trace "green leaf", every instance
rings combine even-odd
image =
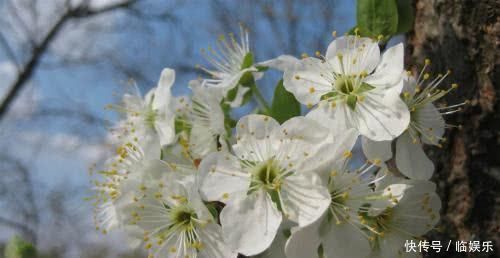
[[[227,101],[232,102],[236,97],[239,85],[237,85],[237,86],[227,92],[226,97],[225,97]]]
[[[295,99],[294,95],[286,90],[283,85],[283,80],[280,80],[277,85],[274,94],[273,101],[271,107],[271,116],[275,119],[280,123],[282,123],[291,118],[296,116],[300,116],[301,110],[300,103]]]
[[[255,68],[256,68],[258,72],[263,72],[268,70],[269,68],[270,67],[259,65],[255,66]]]
[[[241,67],[241,69],[245,69],[251,67],[253,64],[253,54],[250,52],[246,54],[243,60]]]
[[[380,35],[387,37],[394,35],[397,31],[398,27],[398,9],[396,0],[357,0],[357,25],[363,36],[377,37]]]
[[[214,220],[218,221],[219,215],[218,204],[215,202],[207,202],[209,203],[205,203],[205,205],[211,214]]]
[[[414,12],[411,0],[397,0],[398,16],[398,21],[397,34],[405,33],[411,30],[413,26],[414,20]]]
[[[15,236],[9,240],[5,248],[5,252],[4,254],[6,258],[36,258],[37,254],[35,247],[30,243],[17,236]]]
[[[233,128],[236,126],[237,121],[231,118],[231,109],[230,105],[224,102],[224,100],[222,100],[220,104],[222,110],[224,115],[224,126],[226,130],[227,135],[230,136]]]
[[[346,100],[347,105],[353,110],[355,110],[357,99],[358,98],[354,95],[349,95]]]

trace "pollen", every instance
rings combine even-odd
[[[430,65],[431,64],[431,60],[427,58],[426,58],[424,62],[426,66],[427,65]]]
[[[222,197],[224,199],[228,199],[229,197],[229,193],[224,193]]]
[[[343,154],[344,157],[347,158],[351,158],[352,156],[352,152],[350,151],[345,151]]]
[[[300,80],[300,76],[299,75],[295,75],[295,77],[293,77],[297,80]]]
[[[310,56],[306,53],[302,53],[301,56],[303,59],[308,57]]]
[[[315,92],[316,91],[314,87],[310,87],[309,89],[309,93],[311,93],[311,94]]]
[[[332,34],[332,35],[335,39],[337,36],[337,31],[333,31]]]

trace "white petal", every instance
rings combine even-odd
[[[392,158],[391,141],[373,141],[365,137],[362,137],[362,148],[365,155],[367,159],[373,160],[378,159],[382,161],[386,161]]]
[[[198,125],[193,125],[192,129],[191,127],[189,142],[190,140],[190,149],[194,156],[201,158],[207,155],[212,152],[216,152],[218,150],[218,146],[219,142],[217,141],[217,137],[212,134],[206,127]]]
[[[288,120],[282,124],[281,128],[286,130],[285,138],[298,138],[305,141],[317,143],[323,141],[328,135],[328,128],[324,127],[319,123],[312,119],[300,116],[298,117],[294,117]]]
[[[356,130],[352,129],[347,129],[342,133],[338,133],[334,136],[332,132],[328,137],[324,138],[323,142],[314,146],[315,148],[309,151],[309,157],[303,161],[300,165],[301,171],[313,171],[317,173],[323,171],[330,172],[334,164],[339,162],[343,163],[344,159],[343,154],[348,151],[351,151],[354,146],[359,135]]]
[[[422,107],[418,109],[415,115],[415,119],[422,128],[426,129],[426,134],[431,135],[428,137],[421,136],[423,143],[428,144],[438,144],[440,138],[444,135],[445,129],[445,121],[440,113],[432,103],[428,103]]]
[[[329,191],[323,184],[320,178],[315,174],[309,173],[311,174],[295,174],[287,177],[282,186],[281,193],[281,200],[283,204],[283,212],[288,219],[297,223],[301,227],[308,225],[312,223],[321,217],[325,210],[329,207],[331,200]]]
[[[352,36],[342,36],[331,42],[326,53],[326,58],[333,67],[335,72],[349,75],[360,74],[361,72],[365,72],[369,74],[377,67],[380,59],[380,50],[378,44],[373,40],[369,38],[363,38]],[[342,53],[342,66],[340,63],[338,55]]]
[[[281,55],[276,58],[265,61],[257,64],[257,66],[264,66],[283,71],[293,68],[296,64],[300,62],[300,60],[293,56],[289,55]]]
[[[299,102],[306,105],[318,103],[323,95],[331,91],[333,87],[330,82],[323,77],[332,72],[328,65],[320,60],[315,58],[306,58],[301,60],[301,61],[285,71],[283,77],[285,89],[293,94]]]
[[[238,160],[233,156],[229,154],[219,153],[213,153],[203,159],[200,165],[201,183],[200,191],[205,200],[212,201],[219,201],[226,202],[235,195],[242,192],[246,192],[250,184],[250,176],[245,172],[241,171],[241,167]]]
[[[175,138],[175,131],[174,127],[175,125],[174,116],[169,116],[171,117],[167,117],[157,118],[154,124],[155,129],[159,137],[160,142],[161,146],[164,146],[169,144],[173,142]]]
[[[397,139],[396,146],[396,165],[400,172],[412,179],[417,179],[426,180],[430,179],[434,171],[434,165],[432,161],[428,158],[422,148],[422,144],[419,142],[414,143],[409,133],[405,133]]]
[[[247,72],[254,72],[258,70],[253,67],[248,68],[244,69],[236,73],[228,76],[228,77],[222,79],[219,83],[215,84],[210,84],[214,87],[218,88],[223,89],[226,94],[230,90],[237,86],[242,76]]]
[[[229,258],[236,258],[239,254],[228,247],[223,238],[221,226],[211,223],[198,230],[203,246],[200,252],[201,257],[206,258],[222,258],[220,257]]]
[[[351,116],[355,119],[354,126],[359,130],[360,134],[372,140],[377,141],[391,140],[397,137],[407,129],[410,119],[410,113],[405,103],[400,98],[399,93],[394,90],[387,90],[383,92],[377,91],[373,91],[367,92],[363,101],[359,101],[356,105],[355,114]]]
[[[415,92],[417,84],[415,78],[412,76],[408,76],[408,74],[407,73],[403,73],[403,86],[402,91],[404,92],[408,92],[412,97],[414,96],[416,92]]]
[[[154,92],[154,97],[152,107],[155,110],[163,110],[170,105],[171,99],[171,88],[175,80],[175,71],[166,67],[162,72],[158,85]]]
[[[439,197],[435,191],[436,187],[435,184],[429,181],[421,180],[406,180],[406,183],[413,186],[405,191],[403,197],[394,209],[394,215],[398,227],[415,236],[420,236],[428,232],[429,230],[433,229],[439,220],[439,212],[441,208],[441,202]],[[415,205],[417,203],[420,205]]]
[[[286,223],[288,222],[284,221],[279,229],[273,242],[269,248],[262,253],[256,256],[252,256],[255,258],[290,258],[285,255],[285,245],[287,240],[287,236],[285,234],[285,230],[286,230],[290,227],[284,225],[288,224]]]
[[[325,235],[322,240],[325,256],[329,258],[336,258],[359,257],[367,257],[371,250],[369,242],[365,235],[362,232],[362,230],[348,223],[343,223],[339,225],[335,225],[334,223],[331,223],[331,228]]]
[[[387,88],[398,86],[401,81],[403,75],[404,69],[404,47],[401,42],[385,51],[383,55],[380,63],[377,67],[374,73],[370,75],[365,78],[365,82],[376,87]]]
[[[379,247],[377,250],[377,256],[374,257],[377,257],[384,258],[388,257],[392,257],[399,258],[406,253],[404,251],[404,244],[408,237],[400,233],[395,233],[393,234],[388,234],[383,237],[380,237],[378,241],[379,245]]]
[[[237,124],[236,129],[238,139],[237,143],[233,145],[233,149],[236,155],[241,159],[256,161],[265,161],[274,156],[279,148],[281,136],[280,126],[278,122],[269,116],[259,115],[247,115],[239,120]]]
[[[333,134],[342,133],[349,129],[354,128],[352,121],[352,113],[350,109],[345,105],[339,101],[337,105],[334,107],[326,101],[321,101],[318,106],[318,107],[310,111],[306,116],[318,122],[322,125],[330,129]]]
[[[282,220],[282,216],[269,196],[265,191],[258,191],[254,193],[229,203],[221,212],[220,217],[223,233],[228,244],[237,251],[247,256],[259,254],[269,247],[275,237]]]
[[[286,257],[291,258],[318,257],[318,248],[320,244],[320,227],[324,218],[320,218],[315,222],[305,227],[298,228],[292,229],[292,233],[290,237],[286,243],[285,249]]]

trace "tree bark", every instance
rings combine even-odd
[[[459,84],[459,88],[444,97],[447,103],[452,104],[470,100],[470,104],[464,107],[462,111],[445,118],[448,124],[461,125],[461,129],[447,129],[447,140],[441,149],[429,147],[428,152],[436,165],[433,181],[437,183],[439,194],[442,200],[441,221],[437,229],[427,236],[427,240],[440,240],[445,247],[451,239],[450,251],[443,253],[429,253],[426,257],[498,257],[500,245],[500,199],[499,195],[500,183],[500,109],[497,99],[500,88],[498,84],[500,72],[498,64],[500,60],[498,48],[500,31],[499,2],[495,0],[415,0],[415,19],[414,30],[407,35],[407,65],[423,64],[424,57],[432,60],[431,75],[451,69],[453,73],[448,78],[448,85],[455,82]],[[494,253],[456,253],[455,248],[456,241],[493,241]]]

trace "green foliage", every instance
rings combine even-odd
[[[274,94],[273,101],[271,107],[271,116],[276,119],[280,124],[287,120],[291,118],[296,116],[300,116],[301,110],[300,103],[295,99],[294,95],[286,90],[283,85],[283,80],[280,80],[277,85]]]
[[[404,33],[405,33],[411,30],[413,26],[414,20],[414,12],[411,0],[397,0],[398,16],[398,23],[397,34]]]
[[[236,126],[237,121],[231,118],[231,106],[223,101],[221,101],[220,106],[221,104],[221,108],[224,114],[224,125],[227,135],[230,136],[233,128]]]
[[[398,12],[396,0],[357,0],[357,24],[363,36],[367,36],[378,37],[379,35],[388,36],[392,36],[397,32],[398,24]]]
[[[5,254],[4,254],[6,258],[36,258],[37,254],[35,247],[31,244],[25,241],[21,238],[17,236],[14,236],[14,237],[10,239],[6,246],[5,250]]]
[[[361,36],[374,37],[384,36],[380,39],[386,41],[395,35],[408,32],[412,27],[414,19],[413,9],[411,0],[357,0],[357,27]],[[347,33],[352,35],[356,33],[354,28]]]

